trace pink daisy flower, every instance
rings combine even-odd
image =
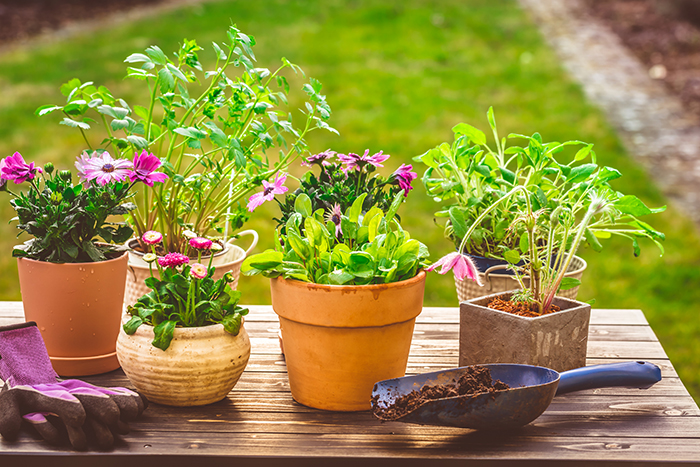
[[[35,166],[34,162],[27,164],[24,160],[22,156],[19,152],[15,152],[14,154],[3,159],[3,163],[0,169],[0,176],[4,181],[13,180],[15,184],[20,184],[28,180],[33,180],[37,172],[42,174],[42,169]]]
[[[158,264],[162,267],[166,267],[173,268],[189,263],[189,258],[186,256],[179,253],[169,253],[164,256],[159,258],[158,259]]]
[[[84,161],[82,165],[84,172],[86,181],[96,180],[99,185],[103,186],[109,183],[126,180],[132,168],[132,163],[125,159],[113,159],[108,152],[104,152],[99,155],[95,156]]]
[[[162,241],[163,237],[161,233],[156,231],[147,231],[142,235],[142,239],[144,243],[151,245],[160,243]]]
[[[151,153],[149,153],[144,149],[141,154],[136,153],[133,162],[133,169],[129,171],[128,176],[131,182],[140,181],[151,187],[154,185],[154,182],[162,183],[169,178],[165,173],[155,172],[161,165],[160,159]]]
[[[75,163],[75,167],[76,167],[79,180],[83,181],[87,181],[87,177],[85,171],[85,167],[87,163],[90,159],[90,156],[84,151],[77,159]]]
[[[325,151],[311,156],[302,161],[301,165],[304,166],[311,167],[315,164],[317,164],[326,166],[331,164],[326,160],[332,157],[337,153],[328,149]]]
[[[468,278],[476,282],[479,286],[483,286],[479,274],[479,272],[475,265],[469,256],[461,254],[457,252],[453,252],[446,255],[433,264],[426,268],[426,271],[434,271],[438,266],[442,266],[438,273],[443,275],[452,269],[456,278],[461,281]]]
[[[193,248],[201,250],[206,250],[210,249],[213,243],[212,240],[202,237],[196,237],[189,240],[189,245]]]
[[[380,151],[369,157],[369,149],[367,149],[362,157],[355,153],[343,154],[338,154],[337,158],[346,165],[345,170],[350,170],[355,169],[359,170],[366,165],[369,164],[375,167],[383,167],[382,162],[386,161],[391,155],[384,154]]]
[[[196,278],[197,279],[203,279],[207,276],[208,272],[206,266],[200,263],[192,263],[190,271],[190,275]]]
[[[275,194],[282,194],[288,191],[288,188],[283,186],[288,175],[279,173],[276,176],[275,181],[271,184],[265,180],[261,181],[264,187],[263,191],[255,194],[250,197],[247,206],[248,210],[252,212],[266,201],[270,201],[274,198]]]

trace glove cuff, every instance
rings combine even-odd
[[[0,379],[4,380],[10,388],[19,385],[27,385],[56,383],[57,376],[52,366],[40,332],[35,322],[29,322],[20,324],[0,327]]]

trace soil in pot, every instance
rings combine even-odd
[[[493,309],[517,315],[531,318],[553,313],[560,311],[559,307],[555,305],[551,305],[549,309],[540,314],[535,303],[529,303],[521,301],[517,302],[497,298],[487,304],[487,307]]]
[[[413,411],[428,401],[438,399],[460,396],[468,396],[510,389],[508,385],[499,380],[493,382],[490,371],[487,367],[476,365],[468,367],[458,380],[451,383],[432,386],[426,386],[417,391],[415,390],[408,394],[397,398],[392,404],[386,407],[382,407],[377,403],[380,396],[374,396],[372,402],[372,413],[384,421],[396,420]]]

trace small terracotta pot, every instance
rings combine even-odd
[[[224,276],[225,273],[232,272],[234,280],[229,286],[234,290],[236,289],[240,275],[241,266],[247,255],[257,244],[258,240],[258,235],[256,231],[252,230],[247,230],[238,233],[238,236],[249,235],[253,237],[253,241],[246,251],[240,247],[232,243],[234,239],[228,241],[225,250],[215,255],[211,265],[217,268],[213,277],[216,280]],[[145,279],[150,277],[150,271],[148,263],[144,262],[142,258],[143,254],[133,250],[136,240],[135,238],[126,243],[128,247],[132,249],[129,253],[129,259],[128,270],[124,303],[127,305],[133,305],[137,299],[151,291],[145,284]],[[154,265],[154,275],[158,278],[158,271]],[[203,263],[208,264],[203,258]]]
[[[422,310],[426,274],[422,271],[412,279],[396,283],[358,286],[337,286],[316,284],[278,278],[271,280],[272,307],[279,317],[290,386],[293,398],[301,404],[320,409],[340,411],[356,411],[369,410],[371,393],[374,384],[381,380],[404,376],[416,318]]]
[[[237,337],[229,334],[221,324],[191,328],[176,328],[170,346],[164,351],[151,345],[154,338],[153,327],[143,323],[133,335],[128,335],[121,329],[117,343],[117,354],[123,370],[133,385],[151,401],[161,404],[173,406],[196,406],[209,404],[222,400],[237,383],[247,364],[251,349],[249,337],[243,325]],[[124,322],[129,320],[125,315]]]
[[[462,302],[460,306],[460,329],[459,366],[493,363],[512,363],[542,366],[561,372],[584,366],[586,362],[587,344],[591,305],[562,297],[555,297],[554,304],[560,307],[561,311],[532,318],[524,317],[489,308],[486,305],[496,298],[508,299],[514,291],[509,291]]]
[[[22,258],[17,259],[20,286],[26,321],[36,321],[43,338],[54,369],[60,376],[79,376],[103,373],[117,369],[119,365],[116,355],[116,343],[123,308],[124,288],[128,257],[126,252],[118,258],[95,263],[52,263]]]

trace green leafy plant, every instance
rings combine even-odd
[[[370,156],[368,150],[361,156],[355,153],[343,154],[327,151],[309,157],[303,164],[308,166],[319,165],[322,172],[318,178],[310,171],[302,177],[301,186],[296,192],[287,195],[284,203],[280,203],[285,221],[281,221],[275,236],[275,248],[247,258],[242,265],[242,272],[248,275],[263,274],[268,277],[281,277],[322,284],[345,285],[359,285],[397,282],[415,276],[420,268],[424,267],[429,254],[426,246],[414,239],[401,227],[396,215],[409,190],[416,174],[411,172],[412,166],[403,164],[388,179],[370,174],[391,156],[379,152]],[[248,205],[254,208],[266,201],[271,201],[275,195],[289,191],[282,185],[286,179],[286,174],[272,185],[266,186],[265,191],[252,196]],[[331,161],[335,156],[340,163]]]
[[[306,194],[301,194],[295,198],[296,209],[284,226],[284,232],[275,236],[276,248],[247,258],[242,265],[242,272],[248,275],[263,274],[267,277],[281,277],[322,284],[343,285],[359,285],[397,282],[414,277],[421,268],[425,266],[429,253],[425,245],[410,237],[409,233],[402,229],[395,216],[404,196],[401,190],[395,197],[386,214],[376,205],[362,216],[361,211],[366,194],[360,195],[344,214],[337,210],[325,216],[323,208],[312,212],[312,202]]]
[[[640,254],[639,238],[651,240],[663,252],[664,235],[637,217],[664,211],[666,207],[651,209],[635,196],[621,194],[608,183],[622,175],[617,169],[597,165],[593,145],[578,141],[544,143],[538,133],[529,136],[509,134],[509,138],[526,140],[527,145],[506,147],[506,139],[499,140],[492,109],[488,109],[488,117],[498,147],[494,152],[487,146],[484,134],[467,124],[457,125],[454,129],[457,141],[452,148],[442,146],[418,157],[429,166],[424,179],[428,192],[444,199],[455,198],[456,202],[440,214],[449,216],[446,232],[454,241],[459,240],[457,253],[451,253],[430,267],[442,266],[441,274],[458,266],[460,279],[469,278],[478,281],[478,272],[469,257],[464,254],[471,251],[470,245],[484,244],[485,236],[478,232],[491,229],[503,232],[488,238],[489,245],[476,250],[506,260],[524,291],[516,299],[534,302],[539,313],[549,312],[556,292],[581,284],[577,279],[563,278],[578,248],[585,243],[597,252],[602,250],[601,240],[616,235],[630,239],[635,257]],[[567,146],[582,146],[564,163]],[[523,278],[530,277],[530,285],[526,288]],[[470,190],[477,185],[482,191]],[[443,179],[433,176],[442,173]]]
[[[169,348],[176,327],[200,327],[215,324],[222,324],[226,332],[235,335],[239,334],[243,318],[249,311],[237,305],[242,293],[233,290],[227,285],[234,281],[232,273],[226,273],[221,279],[214,281],[212,277],[216,269],[211,266],[212,256],[209,260],[209,267],[200,263],[202,251],[207,250],[211,244],[210,240],[198,237],[190,240],[189,244],[199,251],[198,262],[190,264],[187,256],[174,252],[158,258],[154,252],[144,256],[144,260],[149,263],[151,275],[145,282],[151,291],[139,298],[135,304],[128,307],[127,311],[132,317],[123,327],[124,331],[132,336],[143,323],[154,327],[154,338],[152,345],[163,350]],[[145,243],[150,244],[155,252],[154,244],[162,241],[162,235],[149,230],[144,236]],[[159,278],[152,273],[154,262],[159,273]],[[157,241],[149,240],[154,234],[158,236]]]
[[[97,139],[104,148],[121,155],[150,151],[158,155],[168,179],[164,184],[144,191],[130,220],[140,237],[145,231],[156,230],[165,233],[165,250],[183,252],[187,242],[181,231],[190,230],[202,235],[230,235],[248,219],[248,214],[241,202],[248,194],[286,168],[307,150],[306,136],[315,128],[336,132],[326,123],[332,112],[321,92],[321,83],[311,78],[302,87],[307,96],[302,113],[301,126],[293,122],[292,114],[282,108],[287,105],[290,86],[283,72],[287,70],[304,75],[300,68],[283,57],[281,66],[274,71],[254,65],[254,38],[231,26],[227,33],[227,44],[211,44],[212,62],[206,69],[198,57],[203,49],[193,40],[185,39],[178,50],[170,56],[155,45],[129,56],[127,78],[143,81],[147,92],[143,105],[131,105],[105,87],[74,79],[63,85],[60,90],[66,97],[66,104],[41,106],[37,111],[38,116],[60,111],[64,116],[60,123],[79,130],[89,148],[98,148],[87,136],[93,126],[103,127]],[[278,150],[278,157],[271,157],[272,149]]]
[[[13,196],[11,203],[16,212],[17,228],[33,237],[14,249],[13,256],[58,263],[74,263],[103,261],[124,252],[110,242],[122,243],[132,235],[133,230],[123,222],[114,221],[110,216],[121,216],[135,208],[134,203],[124,202],[131,197],[130,190],[138,181],[135,176],[131,182],[127,179],[133,172],[133,164],[126,160],[115,160],[105,153],[89,155],[84,153],[76,163],[82,183],[74,186],[70,170],[62,170],[56,174],[52,163],[45,164],[43,170],[32,163],[26,163],[18,152],[0,161],[0,172],[2,188]],[[17,184],[29,183],[29,189],[25,192],[14,193],[9,186],[10,180]]]

